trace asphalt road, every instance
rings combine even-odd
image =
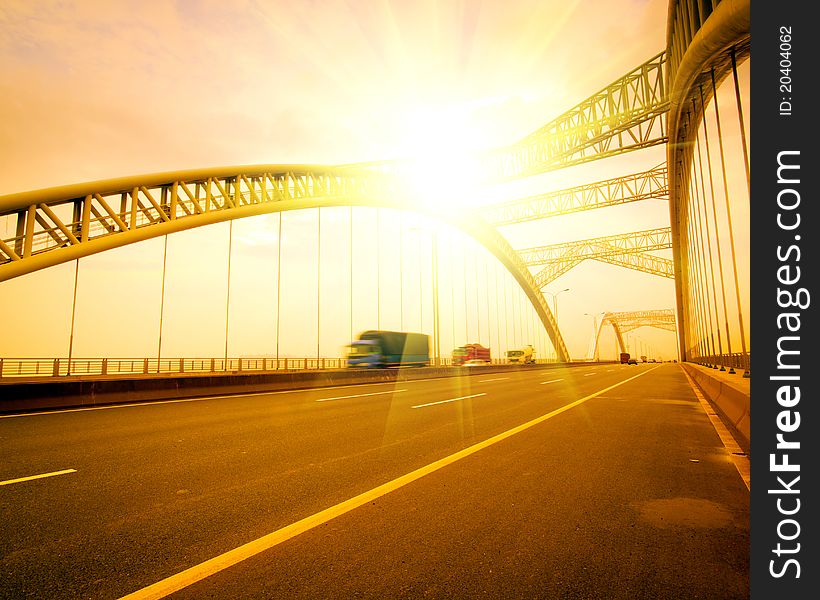
[[[591,366],[158,403],[0,418],[0,598],[146,598],[158,582],[176,598],[693,598],[747,598],[749,593],[748,490],[678,364]],[[300,522],[307,523],[291,538],[279,531]]]

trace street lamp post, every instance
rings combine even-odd
[[[545,291],[543,292],[552,297],[553,303],[553,310],[554,318],[557,324],[558,319],[557,302],[557,297],[562,293],[570,290],[570,288],[566,288],[560,291],[553,293]]]

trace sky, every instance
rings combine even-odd
[[[4,0],[0,12],[0,195],[73,183],[172,170],[251,164],[337,164],[502,146],[517,141],[665,48],[666,0],[346,1],[29,1]],[[74,356],[152,356],[160,340],[163,356],[212,356],[272,354],[274,336],[290,355],[316,355],[316,323],[322,331],[319,353],[337,356],[350,331],[383,326],[429,328],[429,249],[435,236],[442,253],[440,301],[450,291],[451,335],[441,343],[459,345],[477,336],[499,347],[542,338],[535,329],[503,342],[492,312],[504,303],[484,299],[497,281],[506,281],[491,257],[462,234],[406,212],[323,209],[321,242],[317,245],[317,211],[292,212],[283,216],[282,261],[277,255],[279,215],[255,218],[170,236],[161,335],[158,331],[164,239],[157,239],[80,260],[73,346]],[[673,281],[587,261],[545,288],[558,295],[559,323],[573,357],[586,355],[594,319],[600,312],[674,308]],[[70,335],[74,263],[0,283],[0,356],[65,356]],[[669,225],[668,206],[662,199],[502,229],[514,247],[521,248]],[[650,169],[665,160],[660,147],[516,182],[504,192],[512,198]],[[349,281],[350,261],[337,248],[348,246],[352,214],[356,257],[381,249],[382,263],[357,258],[353,291]],[[676,351],[673,333],[643,329],[636,333],[670,359]],[[474,290],[465,282],[470,270],[486,274],[474,311],[465,304]],[[228,235],[232,242],[230,301],[225,301]],[[385,230],[379,240],[366,239],[377,218]],[[316,253],[328,261],[317,274]]]

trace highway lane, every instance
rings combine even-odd
[[[5,461],[0,470],[0,481],[75,468],[73,473],[0,487],[1,524],[0,593],[18,597],[112,598],[134,591],[368,490],[640,372],[652,366],[591,365],[587,367],[360,386],[171,403],[0,419],[0,440],[13,461]],[[590,436],[610,427],[590,418],[587,403],[573,409]],[[672,393],[686,393],[688,386],[681,374],[673,380]],[[556,445],[553,450],[560,456],[568,449]],[[680,371],[676,365],[666,365],[662,369]],[[636,381],[655,379],[650,373]]]

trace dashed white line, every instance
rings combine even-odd
[[[540,383],[540,385],[542,385],[554,383],[562,381],[564,381],[564,379],[562,378],[560,379],[556,379],[543,382]]]
[[[598,374],[594,372],[593,373],[589,373],[584,375],[584,377],[592,376]]]
[[[41,474],[19,478],[4,481],[0,481],[0,486],[13,484],[28,481],[44,478],[66,474],[76,472],[76,469],[66,469],[64,470]]]
[[[405,389],[399,389],[397,390],[389,390],[377,392],[359,394],[343,396],[326,398],[317,399],[316,402],[321,402],[344,399],[378,395],[390,394],[408,391]]]
[[[499,378],[496,378],[483,380],[479,380],[479,383],[493,382],[496,381],[506,380],[511,379],[508,377],[503,377]]]
[[[425,407],[441,404],[453,402],[466,399],[487,395],[485,392],[456,398],[455,398],[434,402],[418,405],[410,407],[414,409]]]

